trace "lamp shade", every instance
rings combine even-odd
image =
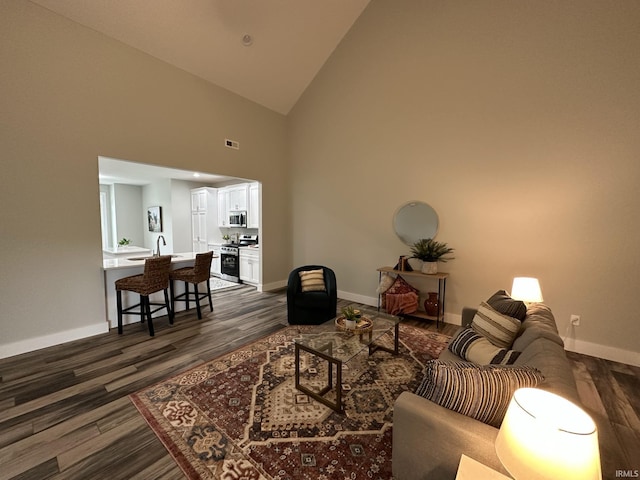
[[[496,452],[501,462],[512,476],[518,480],[530,479],[601,480],[601,472],[597,430],[592,418],[583,410],[569,401],[555,394],[535,388],[523,388],[516,390],[511,400],[496,440]]]
[[[543,301],[542,293],[538,279],[529,277],[514,277],[511,293],[511,297],[517,300],[521,300],[528,303],[539,302]]]

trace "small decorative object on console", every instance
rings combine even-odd
[[[438,292],[427,292],[428,298],[424,301],[424,306],[426,314],[432,316],[437,316],[439,312],[438,296]]]

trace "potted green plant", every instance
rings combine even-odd
[[[118,242],[118,245],[124,247],[124,246],[128,246],[131,242],[131,240],[124,237]]]
[[[454,257],[449,256],[454,250],[445,243],[436,241],[430,238],[426,239],[421,239],[414,243],[411,249],[412,258],[417,258],[423,261],[422,269],[422,273],[431,274],[437,273],[437,262],[446,262],[453,259]]]
[[[356,309],[352,306],[349,306],[342,308],[341,312],[344,317],[345,321],[345,327],[348,329],[355,329],[357,325],[361,318],[361,314],[360,310]]]

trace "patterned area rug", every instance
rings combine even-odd
[[[402,391],[416,389],[425,362],[440,355],[451,337],[400,324],[400,354],[396,356],[379,350],[369,357],[366,352],[355,357],[343,367],[345,415],[341,415],[298,391],[294,384],[294,353],[293,340],[300,332],[314,327],[289,327],[219,358],[131,395],[133,402],[189,479],[221,479],[225,480],[290,479],[325,480],[334,479],[391,479],[391,444],[393,403]],[[303,383],[322,386],[328,377],[326,363],[314,356],[301,355]],[[390,344],[392,339],[389,334],[384,340]]]

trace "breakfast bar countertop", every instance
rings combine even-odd
[[[145,258],[146,258],[152,255],[142,256],[136,256],[134,255],[131,257],[107,258],[103,259],[103,270],[105,271],[139,267],[143,267],[145,263]],[[175,264],[185,262],[190,262],[194,261],[196,257],[196,253],[192,252],[185,252],[183,253],[167,254],[172,256],[171,264]],[[133,257],[136,260],[132,260]]]
[[[147,248],[130,245],[122,246],[118,245],[118,246],[111,248],[104,248],[102,253],[111,256],[122,256],[129,255],[127,256],[138,255],[149,255],[153,252],[151,248]]]

